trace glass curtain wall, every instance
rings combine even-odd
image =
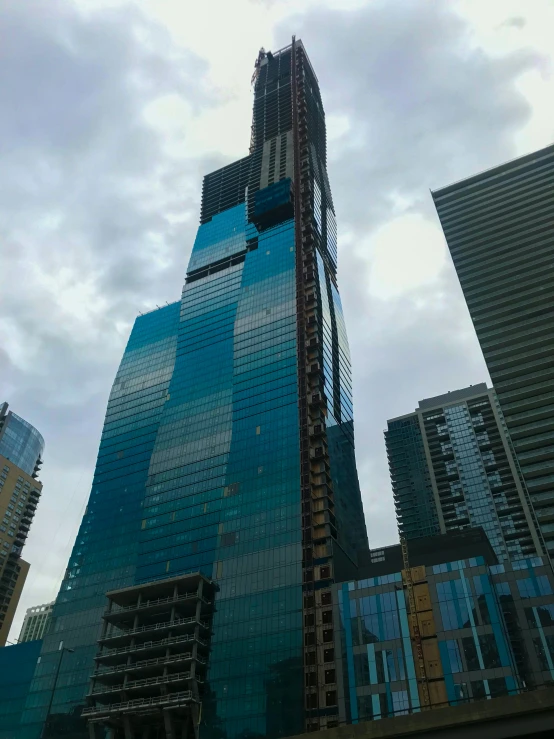
[[[280,737],[305,731],[302,510],[300,457],[297,240],[298,226],[293,207],[293,154],[291,125],[291,48],[258,59],[263,68],[256,83],[251,155],[204,178],[201,222],[191,255],[181,301],[137,319],[110,397],[91,496],[54,610],[52,628],[45,642],[25,710],[25,739],[38,737],[54,684],[60,643],[76,651],[64,654],[51,712],[68,719],[84,705],[108,590],[197,570],[214,579],[218,586],[208,671],[203,700],[201,734],[206,739],[229,737]],[[314,165],[321,190],[318,214],[321,232],[317,300],[322,316],[318,330],[325,348],[324,374],[328,413],[326,425],[336,506],[336,539],[345,559],[354,569],[358,550],[368,547],[354,456],[350,363],[343,316],[336,283],[336,230],[325,166],[325,127],[316,80],[310,77],[310,104],[314,110]],[[88,736],[83,725],[74,735]]]

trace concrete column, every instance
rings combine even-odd
[[[280,166],[281,144],[281,140],[282,138],[280,134],[276,138],[275,160],[273,172],[268,173],[271,177],[272,175],[275,182],[279,181]]]
[[[166,735],[166,739],[177,739],[174,728],[174,724],[171,712],[166,709],[165,708],[163,712],[164,716],[164,722]]]
[[[183,722],[181,732],[181,739],[188,739],[189,733],[189,727],[190,723],[186,718]]]
[[[133,621],[133,629],[137,629],[140,624],[140,618],[138,614],[135,614]],[[129,675],[125,672],[123,682],[123,688],[129,680]],[[140,605],[142,601],[142,593],[139,591],[137,599],[137,605]],[[132,635],[129,647],[135,647],[135,637]],[[132,657],[130,653],[127,658],[127,663],[128,665],[132,663]]]
[[[170,621],[174,621],[176,614],[176,608],[174,604],[171,609],[170,616]],[[168,674],[168,665],[166,664],[163,668],[163,675],[165,678]],[[161,685],[161,693],[165,695],[168,691],[166,685]],[[165,656],[168,657],[170,656],[170,649],[168,645],[165,652]],[[168,632],[168,638],[173,637],[173,631],[170,629]],[[174,591],[174,598],[177,590],[177,586],[175,586]]]
[[[195,680],[196,678],[196,668],[197,648],[197,642],[193,643],[192,652],[192,657],[190,669],[191,676],[191,680]]]
[[[200,713],[200,709],[198,704],[192,702],[191,709],[191,722],[194,734],[194,739],[199,739],[199,731]]]
[[[203,592],[203,580],[201,579],[199,583],[197,593],[198,599],[196,607],[196,620],[199,621],[201,617],[201,611]]]
[[[130,720],[127,716],[123,718],[124,728],[124,735],[125,739],[135,739],[134,737],[134,733],[131,726]]]
[[[105,619],[103,619],[101,633],[101,638],[105,638],[108,628],[108,621]],[[108,611],[112,610],[109,606]],[[110,605],[111,607],[111,601],[109,601]]]

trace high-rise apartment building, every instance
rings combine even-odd
[[[53,602],[33,607],[27,609],[19,636],[18,642],[21,643],[29,641],[41,640],[49,626],[52,612]]]
[[[29,564],[21,558],[21,552],[28,534],[42,490],[42,484],[37,479],[44,447],[43,437],[28,422],[8,410],[8,404],[3,402],[0,406],[0,646],[5,645],[29,568]]]
[[[552,184],[554,180],[554,144],[541,150],[486,171],[434,192],[433,197],[452,257],[527,488],[549,553],[554,553],[554,306],[551,296],[554,279],[554,200],[552,196]]]
[[[531,557],[542,552],[538,527],[529,504],[494,390],[483,383],[421,401],[413,413],[388,421],[385,436],[394,497],[400,535],[409,539],[473,527],[483,527],[500,561]]]
[[[326,170],[325,118],[318,83],[301,41],[275,53],[261,52],[256,62],[253,123],[249,156],[204,177],[199,231],[191,255],[181,301],[137,318],[110,396],[90,498],[53,612],[53,627],[47,636],[24,716],[25,737],[34,737],[43,725],[52,694],[51,720],[61,727],[84,707],[101,634],[101,651],[85,718],[131,736],[140,736],[148,721],[160,721],[155,730],[181,731],[186,701],[194,701],[193,690],[184,689],[193,669],[158,667],[166,656],[173,666],[183,658],[183,644],[201,641],[202,660],[194,658],[194,671],[201,676],[203,737],[286,736],[334,723],[337,713],[333,652],[320,647],[334,627],[322,608],[332,601],[332,583],[356,572],[358,552],[368,546],[355,462],[349,351],[336,275],[337,253],[335,213]],[[145,698],[122,709],[120,691],[139,700],[146,659],[160,692],[149,715]],[[112,649],[129,649],[130,668],[113,663],[115,688],[109,695],[104,667],[110,663]],[[126,613],[144,613],[131,644]],[[119,669],[136,671],[124,688],[116,679]],[[108,590],[115,609],[100,624]],[[141,606],[154,592],[163,593],[162,603]],[[200,631],[188,630],[194,612],[201,621]],[[59,656],[59,642],[75,651]]]

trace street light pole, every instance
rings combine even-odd
[[[52,706],[56,687],[63,657],[64,652],[73,653],[75,649],[71,649],[66,647],[60,646],[60,656],[55,674],[54,681],[48,705],[47,713],[45,718],[41,732],[40,739],[44,739],[46,735],[46,729]]]

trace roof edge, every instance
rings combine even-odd
[[[540,149],[511,159],[449,184],[435,190],[430,190],[434,200],[438,196],[442,196],[450,193],[484,179],[487,175],[491,175],[508,170],[515,165],[522,165],[533,161],[542,157],[546,154],[550,154],[554,156],[554,143]]]

